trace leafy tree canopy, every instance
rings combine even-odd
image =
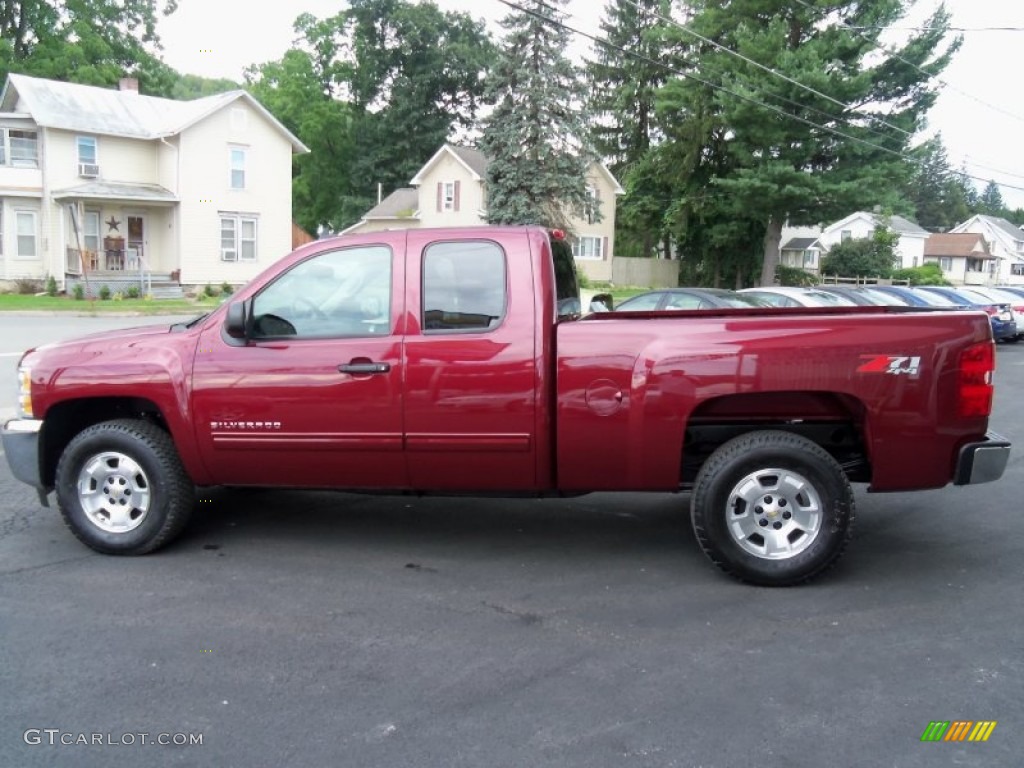
[[[895,246],[899,239],[899,235],[885,227],[877,227],[870,238],[858,238],[845,241],[832,247],[826,256],[822,257],[821,270],[823,275],[846,277],[872,277],[887,278],[891,276],[897,262],[898,257],[895,251]]]

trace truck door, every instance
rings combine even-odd
[[[405,255],[381,244],[366,244],[322,252],[300,262],[268,284],[252,298],[250,337],[245,341],[229,338],[219,323],[203,332],[194,363],[193,412],[199,445],[211,473],[222,483],[364,488],[405,487],[408,481],[402,451],[402,321]]]
[[[503,233],[500,244],[483,234],[478,240],[446,239],[438,233],[410,231],[408,238],[406,369],[404,413],[406,455],[412,487],[451,490],[529,490],[537,484],[537,399],[541,374],[536,352],[534,290],[528,238],[524,232]]]

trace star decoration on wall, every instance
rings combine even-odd
[[[105,222],[108,227],[108,231],[119,231],[119,226],[121,222],[118,220],[116,220],[112,215],[111,218]]]

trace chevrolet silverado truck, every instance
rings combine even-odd
[[[599,491],[688,492],[695,539],[714,563],[740,580],[763,585],[789,585],[807,580],[836,562],[852,533],[855,482],[879,493],[996,481],[1004,471],[1011,444],[987,429],[993,397],[994,345],[989,320],[983,312],[880,307],[581,313],[573,258],[566,241],[538,227],[479,227],[458,229],[391,231],[317,241],[278,261],[215,311],[187,323],[101,334],[29,350],[19,362],[19,416],[2,427],[3,446],[14,476],[36,488],[44,506],[53,490],[66,525],[85,545],[105,554],[138,555],[167,545],[181,532],[196,504],[197,486],[259,486],[404,493],[560,496]]]

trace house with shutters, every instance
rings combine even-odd
[[[410,186],[396,190],[383,199],[345,232],[368,232],[402,228],[424,228],[484,225],[487,217],[487,159],[478,148],[445,144],[436,152],[410,181]],[[616,198],[625,192],[605,166],[594,162],[587,173],[588,192],[600,210],[601,218],[586,216],[571,220],[575,233],[572,244],[578,267],[590,280],[611,281],[615,245],[614,240]]]
[[[244,283],[292,249],[291,178],[293,155],[309,150],[248,93],[238,90],[184,102],[139,94],[137,80],[125,77],[117,90],[9,74],[0,97],[0,280],[56,278],[62,287],[85,281],[94,292],[98,286],[154,288],[180,293],[180,284]]]

